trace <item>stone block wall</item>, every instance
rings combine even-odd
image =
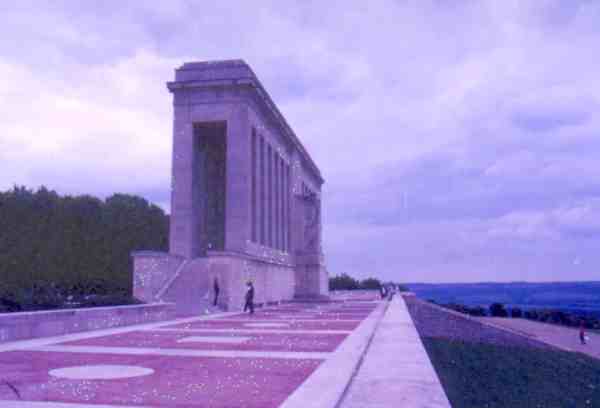
[[[294,269],[291,265],[268,263],[249,257],[244,257],[234,254],[223,253],[209,257],[206,274],[210,283],[216,276],[220,283],[220,305],[228,310],[236,310],[242,308],[244,304],[246,289],[246,281],[252,280],[255,290],[254,303],[261,304],[290,300],[294,297],[295,275]]]
[[[405,295],[404,298],[413,321],[421,337],[432,337],[483,343],[514,347],[531,347],[548,349],[553,347],[534,338],[483,322],[470,316],[447,309],[422,300],[413,295]]]
[[[178,268],[185,260],[183,257],[162,252],[152,251],[138,251],[132,253],[133,261],[133,296],[142,301],[147,302],[153,302],[159,291],[172,279]]]

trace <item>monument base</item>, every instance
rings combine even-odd
[[[248,281],[252,281],[255,291],[254,303],[259,304],[271,304],[294,299],[297,287],[297,268],[290,264],[270,262],[249,255],[220,251],[209,251],[206,257],[187,259],[165,253],[144,251],[134,253],[134,297],[146,302],[167,301],[176,303],[178,314],[197,314],[211,308],[214,300],[214,281],[216,277],[219,286],[218,307],[223,310],[239,310],[243,308]]]

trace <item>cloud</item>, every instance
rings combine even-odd
[[[324,187],[324,245],[330,272],[408,281],[537,280],[593,279],[595,275],[597,224],[600,193],[600,121],[595,114],[600,106],[600,61],[593,52],[600,40],[600,3],[586,1],[420,2],[300,2],[293,5],[272,1],[255,3],[225,2],[207,4],[183,0],[166,3],[129,1],[96,3],[54,2],[53,6],[30,2],[0,5],[0,24],[13,35],[0,37],[0,140],[0,189],[16,183],[33,187],[44,184],[61,192],[106,195],[116,191],[141,194],[168,209],[171,138],[171,99],[164,85],[183,61],[232,58],[246,58],[320,167],[327,181]]]
[[[175,62],[142,50],[131,58],[116,61],[112,63],[79,70],[65,78],[42,78],[28,66],[8,63],[0,63],[1,107],[9,121],[3,123],[0,137],[2,164],[5,169],[0,175],[0,184],[4,189],[18,183],[34,187],[44,184],[64,192],[77,193],[86,192],[92,186],[93,192],[104,195],[116,190],[142,190],[161,182],[168,189],[171,135],[170,122],[162,119],[169,116],[169,106],[159,102],[169,97],[163,82],[156,79],[171,74]]]

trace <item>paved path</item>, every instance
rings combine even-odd
[[[46,408],[173,407],[255,407],[265,408],[282,406],[286,408],[333,407],[341,396],[383,311],[384,303],[365,300],[359,301],[349,299],[343,302],[325,303],[295,303],[259,310],[252,316],[236,313],[225,313],[214,316],[193,317],[163,322],[0,344],[0,408]]]
[[[488,317],[479,319],[496,325],[504,327],[531,337],[567,351],[574,351],[583,353],[596,358],[600,359],[600,334],[585,332],[590,339],[586,345],[580,344],[578,328],[572,328],[550,324],[519,318],[494,318]]]
[[[374,408],[395,407],[418,408],[452,408],[418,334],[403,298],[398,295],[391,302],[385,315],[379,324],[362,362],[341,404],[341,408]]]

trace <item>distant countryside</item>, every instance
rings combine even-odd
[[[592,315],[600,318],[600,282],[560,282],[538,283],[513,282],[509,283],[472,283],[438,284],[414,283],[405,285],[418,296],[423,299],[431,300],[441,304],[449,304],[454,303],[472,307],[477,306],[488,307],[494,303],[502,303],[506,308],[535,309],[555,309]]]

